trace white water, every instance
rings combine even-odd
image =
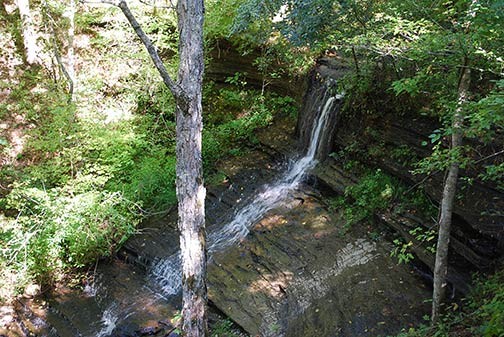
[[[114,329],[119,318],[118,311],[118,304],[114,302],[109,305],[102,315],[101,322],[101,330],[96,333],[96,337],[110,336]]]
[[[333,104],[335,99],[339,99],[339,95],[335,97],[331,97],[326,101],[315,126],[312,130],[311,135],[311,141],[306,155],[295,162],[290,167],[275,183],[264,187],[264,191],[255,197],[251,203],[245,206],[236,213],[233,220],[217,231],[209,234],[208,240],[209,244],[208,250],[210,257],[212,253],[222,249],[235,243],[247,236],[251,227],[268,211],[280,205],[287,197],[289,192],[295,189],[302,181],[306,173],[316,165],[316,155],[319,145],[322,131],[326,124]],[[166,258],[154,261],[151,272],[161,287],[166,296],[175,295],[180,291],[181,285],[181,262],[179,253],[176,253]]]

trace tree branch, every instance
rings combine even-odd
[[[504,153],[504,150],[502,150],[497,152],[480,159],[473,163],[476,164],[477,164],[488,159],[498,156]]]
[[[155,47],[149,37],[145,33],[129,8],[125,0],[106,0],[90,1],[84,0],[84,2],[91,3],[100,3],[113,5],[119,7],[142,42],[147,50],[155,66],[162,78],[164,83],[170,90],[174,96],[178,104],[186,105],[189,99],[184,91],[171,77],[168,73]]]
[[[159,8],[166,9],[176,10],[176,8],[172,2],[173,1],[170,1],[170,5],[157,5],[156,6],[155,1],[139,0],[142,4],[155,8]]]

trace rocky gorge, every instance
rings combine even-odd
[[[392,208],[375,214],[376,222],[347,228],[338,211],[328,206],[327,196],[343,193],[348,186],[358,183],[359,178],[339,162],[337,156],[330,156],[357,139],[363,147],[372,148],[380,138],[380,151],[367,158],[368,164],[381,169],[411,186],[421,182],[434,204],[440,201],[442,173],[426,177],[411,174],[409,166],[386,154],[393,148],[407,146],[415,157],[427,156],[427,150],[421,144],[429,135],[436,121],[384,113],[383,118],[372,118],[365,114],[349,116],[340,113],[344,98],[340,97],[341,102],[332,105],[316,157],[320,162],[299,184],[286,191],[281,203],[272,206],[251,223],[246,236],[212,254],[208,278],[209,295],[212,307],[235,323],[251,336],[375,336],[397,333],[403,327],[422,322],[422,316],[429,313],[429,304],[424,301],[430,297],[429,270],[433,268],[434,256],[419,242],[412,247],[419,266],[400,264],[389,254],[393,248],[389,235],[398,235],[409,241],[416,240],[409,230],[419,226],[432,227],[432,219],[423,219],[413,210],[396,211]],[[176,315],[180,299],[178,294],[167,296],[152,269],[159,261],[178,252],[176,215],[174,211],[163,217],[154,218],[144,223],[137,234],[127,242],[114,261],[98,263],[93,273],[94,277],[82,290],[58,289],[46,298],[34,300],[20,321],[41,336],[175,336]],[[303,103],[297,121],[283,117],[257,135],[261,143],[243,158],[223,160],[218,169],[225,175],[221,182],[210,189],[207,198],[207,227],[209,233],[217,231],[232,220],[236,213],[273,184],[310,146],[312,131],[328,98],[343,95],[327,83],[337,83],[351,68],[336,58],[321,58],[305,84],[282,86]],[[504,241],[503,192],[482,181],[476,181],[462,190],[464,195],[456,205],[449,279],[457,292],[466,293],[470,285],[470,272],[490,269],[502,260]],[[208,71],[209,77],[226,76],[216,57],[215,66]],[[236,52],[229,48],[218,51],[223,59]],[[253,71],[248,69],[251,85],[261,85],[253,79]],[[502,146],[502,139],[496,139],[496,146]],[[239,66],[229,71],[244,70]]]

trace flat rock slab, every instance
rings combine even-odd
[[[209,267],[209,297],[216,306],[253,336],[275,337],[284,336],[332,336],[374,336],[396,333],[402,328],[421,321],[423,315],[428,313],[430,307],[423,302],[430,297],[430,292],[410,269],[390,257],[391,245],[385,242],[376,242],[369,239],[365,229],[357,227],[343,234],[343,224],[320,203],[317,198],[304,192],[292,192],[287,205],[268,212],[241,244],[214,255],[213,262]]]
[[[161,295],[157,285],[145,276],[143,269],[134,266],[119,260],[114,260],[98,267],[97,276],[94,283],[79,291],[78,289],[58,288],[51,295],[49,299],[50,308],[46,313],[45,317],[59,337],[107,337],[111,336],[128,337],[138,337],[149,331],[159,333],[170,331],[170,326],[161,322],[173,317],[177,312],[178,299],[169,301]],[[50,333],[46,335],[41,333],[39,336],[54,336]]]

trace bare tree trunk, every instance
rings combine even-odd
[[[57,35],[55,28],[55,22],[51,14],[47,1],[43,0],[42,3],[43,8],[43,12],[45,16],[45,23],[47,28],[50,35],[50,42],[51,42],[56,62],[61,72],[67,81],[68,83],[69,96],[68,100],[69,104],[72,101],[74,89],[74,82],[69,70],[68,70],[63,61],[59,49]],[[55,69],[54,74],[54,80],[57,81],[58,79],[57,72]],[[52,58],[50,62],[53,62]]]
[[[206,191],[203,185],[201,148],[202,118],[201,92],[204,67],[203,56],[203,28],[204,6],[203,0],[179,0],[177,4],[180,62],[178,76],[179,84],[183,89],[188,100],[187,110],[183,109],[183,104],[177,104],[176,115],[177,143],[176,147],[177,155],[177,187],[178,209],[183,275],[182,281],[183,297],[183,333],[189,337],[203,337],[207,335],[207,321],[206,252],[204,203]]]
[[[31,65],[39,63],[38,57],[40,50],[37,44],[37,40],[33,25],[33,21],[29,5],[29,0],[17,0],[17,4],[22,22],[23,40],[25,52],[26,62]]]
[[[148,51],[166,86],[170,89],[176,100],[176,124],[177,138],[176,145],[177,163],[176,167],[177,177],[176,181],[178,205],[178,224],[180,232],[180,243],[182,262],[182,273],[183,307],[182,311],[183,323],[182,329],[185,337],[205,337],[207,332],[206,243],[204,203],[206,191],[203,185],[202,164],[202,108],[201,99],[202,79],[204,70],[203,49],[203,33],[204,5],[203,0],[178,0],[177,5],[180,61],[177,84],[173,81],[167,72],[155,48],[129,9],[125,0],[101,0],[101,2],[113,4],[119,7],[123,12]]]
[[[76,4],[76,0],[70,0],[65,13],[69,21],[69,25],[67,35],[68,39],[67,60],[67,70],[68,74],[71,84],[70,96],[72,99],[76,88],[75,62],[74,35],[75,37],[75,22]]]
[[[438,321],[440,313],[440,307],[445,295],[446,287],[447,283],[446,278],[447,274],[449,245],[452,217],[453,204],[455,196],[459,167],[459,162],[455,159],[449,166],[447,177],[444,184],[444,188],[441,203],[441,213],[439,221],[439,229],[434,272],[434,280],[433,299],[431,319],[433,324]],[[465,58],[461,76],[458,87],[458,101],[457,108],[453,117],[452,125],[451,148],[453,151],[462,145],[462,141],[463,105],[467,100],[470,83],[470,70],[467,66],[467,58]]]

